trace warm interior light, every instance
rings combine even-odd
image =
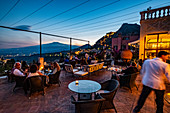
[[[170,96],[170,93],[167,93],[168,96]]]

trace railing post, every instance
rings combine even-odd
[[[40,33],[40,56],[41,58],[42,54],[41,48],[42,50],[41,45],[42,45],[41,42],[41,31]]]
[[[72,38],[70,38],[70,54],[71,56],[72,47],[71,49],[72,45]]]

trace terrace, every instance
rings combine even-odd
[[[75,107],[74,109],[74,104],[71,103],[70,95],[71,96],[72,95],[77,98],[77,93],[75,93],[69,90],[68,85],[71,82],[78,79],[83,79],[81,78],[73,77],[70,75],[65,75],[65,71],[62,71],[60,77],[61,82],[61,86],[60,87],[57,85],[53,85],[47,88],[45,88],[45,96],[43,96],[39,93],[36,93],[32,95],[30,100],[27,96],[26,97],[23,90],[21,89],[16,89],[15,92],[12,91],[15,84],[14,82],[10,83],[7,80],[7,78],[4,78],[0,79],[0,91],[1,89],[0,96],[0,112],[3,113],[12,113],[10,112],[17,113],[21,112],[48,113],[74,113]],[[118,112],[119,113],[131,113],[136,104],[137,101],[140,93],[141,93],[142,86],[140,77],[139,74],[136,80],[136,83],[139,88],[138,91],[134,87],[132,90],[132,94],[129,89],[123,88],[119,88],[114,99],[114,103]],[[110,79],[111,75],[109,71],[104,70],[100,70],[94,74],[92,74],[88,77],[82,78],[96,81],[100,83]],[[141,113],[145,113],[156,112],[156,108],[155,97],[154,93],[152,92],[147,99],[141,111]],[[165,100],[164,103],[164,113],[168,113],[170,110],[170,104],[168,104]],[[100,112],[103,113],[115,112],[114,109],[107,109],[109,110],[104,110]]]

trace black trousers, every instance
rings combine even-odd
[[[144,85],[143,84],[143,88],[140,96],[136,107],[135,107],[133,111],[135,112],[139,112],[141,108],[142,108],[144,104],[146,99],[152,90],[154,91],[156,95],[156,99],[155,100],[157,105],[157,109],[156,113],[163,113],[163,109],[164,101],[163,96],[164,98],[164,91],[166,90],[159,90],[153,89]]]

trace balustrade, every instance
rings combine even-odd
[[[166,6],[166,7],[159,8],[146,11],[140,12],[141,16],[141,20],[145,20],[159,18],[163,17],[168,16],[170,15],[170,6]]]

